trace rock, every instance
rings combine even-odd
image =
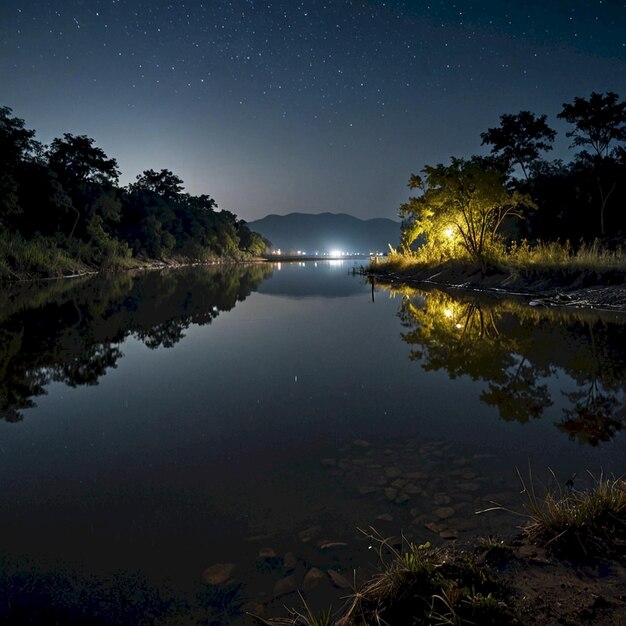
[[[285,571],[290,571],[296,568],[298,564],[297,558],[293,552],[286,552],[283,558],[283,563]]]
[[[399,479],[401,478],[394,480],[391,484],[391,486],[400,489],[406,485],[408,481],[405,479]]]
[[[326,578],[326,575],[319,569],[315,567],[312,567],[305,576],[303,583],[303,589],[307,591],[311,590],[318,586],[320,582]]]
[[[338,461],[337,465],[339,468],[345,471],[351,469],[352,465],[350,459],[346,458],[342,458]]]
[[[408,494],[404,493],[400,493],[396,499],[393,501],[398,504],[403,504],[409,501],[410,500],[410,496]]]
[[[412,517],[417,517],[423,513],[423,511],[421,508],[417,507],[413,507],[412,509],[411,507],[410,513]]]
[[[257,602],[251,601],[242,605],[241,608],[242,612],[254,616],[263,617],[265,611],[265,607],[261,604]]]
[[[395,500],[398,494],[398,490],[392,487],[388,487],[384,489],[385,496],[386,496],[388,500],[393,501]]]
[[[432,531],[433,533],[438,534],[443,530],[442,527],[434,522],[430,522],[425,524],[424,523],[425,528]]]
[[[403,489],[405,493],[412,495],[422,494],[422,489],[416,485],[411,483],[409,483],[405,485]]]
[[[261,548],[258,555],[258,558],[265,559],[274,558],[277,556],[275,551],[271,548]]]
[[[334,570],[328,570],[328,574],[334,586],[341,589],[351,589],[352,587],[351,583],[341,574]]]
[[[385,468],[384,472],[386,477],[389,478],[395,478],[401,475],[402,473],[397,467],[391,466],[386,468]]]
[[[451,498],[448,495],[444,494],[436,494],[433,498],[433,502],[434,504],[439,506],[448,504],[451,502]]]
[[[388,514],[382,514],[378,516],[377,515],[376,519],[382,521],[389,522],[393,522],[394,519],[392,515]]]
[[[357,439],[353,441],[353,445],[360,448],[369,448],[371,444],[367,440],[361,439]]]
[[[452,462],[453,465],[458,466],[463,466],[467,464],[467,460],[465,458],[461,457],[460,458],[454,459]]]
[[[480,489],[480,485],[478,483],[472,482],[467,482],[463,483],[459,483],[457,486],[460,490],[464,491],[468,491],[472,492],[477,491]]]
[[[427,477],[425,473],[419,472],[408,472],[410,473],[405,473],[404,476],[409,479],[416,480],[421,480],[426,478]]]
[[[312,526],[298,533],[298,537],[302,543],[307,543],[314,539],[318,536],[321,531],[321,526]]]
[[[213,565],[204,570],[202,577],[205,582],[210,585],[220,585],[226,583],[230,578],[236,566],[232,563],[219,563],[214,565]]]
[[[446,529],[439,532],[439,535],[442,539],[446,540],[450,540],[457,539],[459,533],[455,531],[450,529]]]
[[[451,507],[442,507],[435,510],[434,513],[439,519],[447,519],[451,517],[455,514],[455,509]]]
[[[296,583],[294,575],[289,575],[278,580],[274,586],[273,593],[275,597],[279,597],[296,591]]]
[[[479,474],[475,470],[468,468],[462,472],[461,476],[464,480],[471,481],[471,480],[476,478]]]
[[[321,461],[322,466],[329,467],[334,467],[338,464],[337,463],[336,459],[332,458],[322,458]]]

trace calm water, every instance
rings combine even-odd
[[[243,601],[269,605],[298,604],[296,594],[281,595],[276,583],[289,575],[299,588],[311,566],[359,576],[373,560],[370,540],[356,529],[373,527],[386,536],[403,534],[416,541],[444,541],[476,533],[511,533],[511,519],[502,514],[474,514],[494,501],[522,509],[516,466],[527,477],[529,466],[537,483],[548,481],[550,467],[561,484],[574,475],[577,486],[587,482],[586,470],[622,473],[626,468],[624,436],[626,317],[589,312],[569,313],[532,309],[520,303],[432,292],[375,290],[345,262],[216,268],[195,268],[59,282],[42,287],[5,288],[0,306],[0,551],[13,567],[109,578],[117,571],[142,574],[150,585],[186,594],[203,594],[202,570],[218,562],[235,564],[228,595],[204,597],[214,623],[228,623]],[[309,594],[344,595],[325,578]]]

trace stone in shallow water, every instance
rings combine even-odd
[[[400,493],[394,502],[398,504],[403,504],[409,501],[410,500],[410,496],[408,494],[404,493]]]
[[[274,587],[273,593],[275,597],[279,597],[296,591],[296,583],[294,575],[289,575],[278,580]]]
[[[306,591],[313,589],[319,585],[321,581],[325,579],[326,575],[318,568],[312,567],[305,576],[303,583],[303,589]]]
[[[434,504],[439,506],[451,503],[451,499],[448,495],[444,494],[436,494],[433,498],[433,502]]]
[[[369,441],[362,439],[357,439],[353,441],[353,445],[357,447],[364,448],[369,448],[371,444],[370,443]]]
[[[271,548],[261,548],[259,551],[258,558],[265,559],[274,558],[277,556],[275,551]]]
[[[399,468],[398,468],[394,466],[390,466],[390,467],[385,468],[385,476],[388,478],[395,478],[401,475],[402,473]]]
[[[454,530],[448,529],[446,529],[439,532],[439,536],[443,539],[446,540],[452,540],[457,539],[459,533]]]
[[[392,487],[388,487],[384,489],[385,496],[386,496],[388,500],[392,501],[396,499],[398,493],[397,489],[396,489]]]
[[[261,604],[257,602],[251,601],[241,606],[242,612],[255,616],[262,617],[265,612],[265,607]]]
[[[406,485],[408,481],[405,479],[400,478],[395,480],[391,483],[391,486],[400,489]]]
[[[377,520],[388,522],[393,522],[394,519],[392,515],[388,514],[381,514],[376,517]]]
[[[232,563],[219,563],[211,566],[204,570],[203,575],[203,580],[210,585],[218,585],[223,584],[229,580],[236,566]]]
[[[460,483],[457,485],[460,490],[473,492],[476,491],[480,490],[480,485],[478,483],[472,482],[467,482],[463,483]]]
[[[341,574],[334,570],[328,569],[328,574],[334,586],[341,589],[347,589],[352,588],[351,583]]]
[[[287,552],[284,556],[283,561],[284,567],[287,572],[296,568],[298,564],[297,558],[293,552]]]
[[[416,485],[411,483],[409,483],[404,486],[403,490],[408,494],[414,495],[422,493],[422,489]]]
[[[451,517],[455,514],[455,509],[451,507],[442,507],[435,510],[434,513],[439,519],[447,519]]]
[[[425,529],[426,528],[436,534],[438,534],[444,529],[440,525],[434,522],[430,522],[425,524],[424,523]]]

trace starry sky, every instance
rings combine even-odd
[[[124,185],[145,169],[170,168],[183,179],[190,194],[208,193],[224,208],[249,221],[271,213],[341,211],[361,217],[396,217],[398,207],[409,195],[406,183],[410,173],[449,158],[487,152],[480,144],[480,132],[498,124],[499,115],[524,109],[548,114],[550,124],[560,132],[553,156],[570,158],[564,126],[556,118],[563,102],[598,91],[615,91],[626,99],[626,0],[433,1],[399,0],[189,0],[177,2],[135,0],[1,0],[0,5],[0,105],[10,106],[45,143],[65,132],[90,135],[120,165]]]

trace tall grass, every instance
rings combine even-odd
[[[582,557],[589,556],[607,556],[626,553],[626,481],[622,478],[607,478],[602,475],[595,477],[590,474],[593,481],[593,487],[582,491],[571,489],[564,492],[555,480],[542,498],[537,497],[531,478],[528,484],[520,477],[527,499],[526,506],[530,520],[523,530],[525,535],[533,542],[567,555]]]

